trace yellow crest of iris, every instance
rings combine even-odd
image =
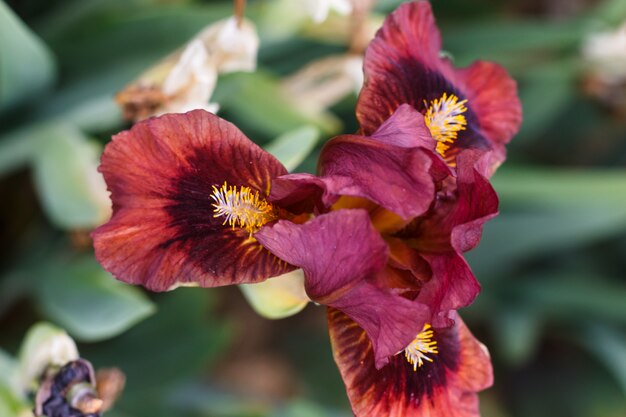
[[[256,232],[264,225],[278,218],[277,211],[274,206],[259,196],[259,192],[244,186],[239,187],[235,186],[229,186],[226,182],[220,187],[213,185],[213,191],[210,198],[214,201],[214,218],[224,217],[224,225],[229,224],[232,228],[239,227],[245,229],[251,234]]]
[[[409,345],[404,349],[405,356],[407,360],[413,367],[414,371],[416,371],[418,367],[422,367],[425,363],[424,361],[433,362],[433,359],[427,354],[438,354],[437,342],[434,338],[434,332],[432,329],[430,324],[425,324],[423,329]]]
[[[429,129],[432,136],[437,142],[436,151],[444,157],[446,152],[456,140],[460,131],[466,130],[467,120],[463,114],[467,111],[466,100],[459,101],[457,95],[444,93],[440,98],[433,100],[429,104],[425,102],[426,110],[424,117],[426,125]]]

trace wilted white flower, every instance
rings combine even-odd
[[[256,65],[259,39],[253,24],[245,20],[238,21],[234,16],[210,25],[198,34],[180,51],[173,54],[147,72],[117,95],[117,99],[124,109],[125,117],[136,121],[155,115],[166,113],[178,113],[196,109],[203,109],[215,113],[219,107],[217,103],[209,103],[217,83],[218,74],[239,71],[255,71]]]
[[[587,70],[582,85],[585,92],[600,102],[621,118],[626,116],[626,21],[616,30],[593,34],[587,38],[582,47],[582,53],[587,65]]]
[[[29,331],[21,348],[19,356],[18,377],[20,388],[23,392],[28,392],[33,388],[46,369],[51,366],[62,366],[71,361],[78,359],[79,355],[75,342],[68,336],[66,332],[47,323],[39,323],[34,326]]]
[[[352,2],[349,0],[302,0],[306,11],[314,22],[319,23],[325,21],[328,16],[330,11],[334,11],[341,15],[347,15],[352,12],[353,8]]]
[[[616,30],[596,33],[588,37],[584,44],[582,49],[584,58],[592,65],[597,73],[602,76],[604,80],[611,83],[626,80],[626,22]]]

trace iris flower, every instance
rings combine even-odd
[[[395,352],[398,344],[407,343],[423,324],[414,319],[415,314],[427,317],[429,308],[373,281],[387,261],[387,245],[372,225],[365,210],[338,210],[328,213],[324,201],[312,198],[307,201],[308,207],[271,194],[287,171],[276,159],[246,138],[235,126],[205,111],[199,110],[185,114],[167,115],[138,123],[130,130],[116,135],[103,153],[101,169],[111,192],[113,215],[111,220],[93,233],[96,256],[104,268],[123,281],[144,286],[152,291],[163,291],[189,285],[207,287],[258,282],[300,267],[305,270],[307,292],[312,300],[341,310],[367,329],[379,350],[381,360]],[[416,164],[411,169],[413,177],[390,165],[388,170],[416,193],[422,188],[420,166]],[[422,194],[417,194],[408,201],[417,204]],[[275,252],[291,251],[290,255],[276,256]],[[271,240],[280,240],[281,247],[275,247]],[[310,220],[312,212],[320,215]],[[336,273],[327,266],[334,265]],[[289,234],[283,239],[280,232]],[[303,259],[294,260],[292,255]]]
[[[389,16],[366,51],[364,66],[365,84],[358,101],[356,113],[363,134],[370,135],[403,104],[408,104],[423,114],[425,121],[437,143],[437,151],[453,165],[457,155],[467,149],[489,150],[489,157],[481,165],[481,172],[489,177],[504,160],[506,155],[505,146],[519,129],[521,122],[521,106],[517,93],[516,83],[501,66],[492,62],[478,61],[466,68],[456,69],[448,58],[442,57],[441,50],[442,41],[429,2],[417,1],[403,4]]]
[[[148,119],[115,136],[103,153],[101,169],[112,193],[113,218],[93,233],[97,258],[106,269],[125,282],[139,284],[158,292],[184,285],[215,286],[255,282],[298,268],[304,269],[306,294],[314,301],[340,312],[368,337],[360,337],[362,352],[371,352],[374,369],[390,369],[404,351],[406,366],[415,367],[421,356],[412,347],[421,340],[428,325],[440,330],[456,322],[448,310],[471,302],[478,289],[473,280],[468,291],[459,274],[470,273],[462,258],[448,258],[431,263],[393,234],[398,224],[406,224],[430,210],[438,184],[451,176],[450,168],[435,150],[436,144],[424,126],[405,124],[416,112],[405,105],[370,137],[342,136],[331,140],[321,155],[321,176],[287,173],[277,160],[247,139],[235,126],[203,110]],[[342,323],[330,320],[332,335]],[[459,346],[450,343],[447,355]],[[344,346],[335,346],[337,355]]]
[[[304,271],[306,293],[314,302],[327,306],[333,350],[356,416],[386,416],[417,415],[468,416],[477,414],[476,392],[491,384],[491,368],[486,350],[471,335],[454,311],[472,303],[480,288],[462,254],[478,244],[484,222],[497,214],[497,197],[487,179],[505,158],[504,145],[519,126],[520,113],[515,84],[498,65],[481,62],[461,71],[439,57],[440,39],[428,2],[402,4],[387,20],[365,55],[366,82],[358,101],[357,114],[361,127],[357,135],[343,135],[330,140],[320,155],[318,175],[290,174],[275,158],[250,141],[234,125],[203,111],[164,116],[137,123],[131,130],[116,135],[103,154],[101,168],[113,199],[113,218],[93,233],[97,259],[120,280],[161,292],[182,285],[215,286],[258,282],[300,268]]]
[[[401,354],[395,355],[387,366],[377,369],[371,344],[361,328],[340,311],[329,309],[330,334],[334,357],[344,381],[355,417],[375,416],[380,417],[427,416],[438,417],[473,417],[479,415],[477,392],[492,386],[493,374],[488,350],[472,335],[458,315],[453,314],[454,325],[439,329],[425,326],[415,339]]]
[[[378,366],[384,366],[390,356],[405,348],[426,323],[439,326],[452,324],[446,313],[471,304],[480,289],[461,252],[477,242],[481,225],[497,211],[497,197],[487,182],[455,185],[455,192],[441,203],[435,198],[443,185],[457,180],[456,175],[435,150],[436,144],[427,127],[414,122],[420,114],[409,106],[401,106],[372,136],[344,135],[331,139],[321,152],[319,166],[320,176],[305,174],[288,174],[273,180],[270,200],[291,208],[294,213],[314,213],[319,215],[303,225],[283,220],[267,226],[255,235],[262,245],[283,260],[304,270],[307,293],[316,302],[341,309],[329,302],[338,294],[350,302],[364,299],[365,295],[359,293],[364,285],[376,287],[376,297],[381,293],[392,295],[390,301],[397,310],[406,304],[408,317],[398,312],[381,316],[385,320],[373,326],[374,320],[354,318],[368,333],[373,342]],[[458,170],[472,169],[473,159],[462,156]],[[476,203],[474,193],[478,190],[484,199]],[[346,223],[349,217],[355,224]]]

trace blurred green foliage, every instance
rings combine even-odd
[[[95,263],[86,233],[108,215],[95,186],[98,153],[113,133],[127,127],[112,96],[151,65],[174,50],[209,23],[232,14],[230,1],[172,0],[15,0],[0,4],[0,246],[0,344],[9,353],[0,352],[0,416],[11,415],[18,406],[2,378],[27,328],[42,318],[63,327],[81,343],[80,352],[97,366],[120,366],[128,376],[128,387],[112,417],[219,416],[307,417],[348,415],[345,395],[331,357],[322,309],[309,306],[302,315],[272,323],[254,316],[235,289],[183,289],[157,296],[115,281]],[[524,126],[510,146],[509,160],[492,180],[501,198],[501,215],[486,226],[482,244],[468,258],[484,288],[479,298],[464,314],[471,328],[492,350],[497,384],[482,396],[484,417],[616,417],[626,415],[626,124],[625,115],[584,88],[592,72],[580,49],[590,33],[613,28],[626,20],[626,1],[614,0],[565,2],[554,0],[468,1],[433,1],[446,49],[460,66],[479,58],[502,62],[517,80],[524,108]],[[345,51],[347,46],[318,37],[274,14],[279,0],[250,0],[247,15],[260,26],[261,46],[258,73],[222,76],[213,99],[221,104],[221,115],[239,126],[248,136],[276,154],[290,168],[313,172],[319,147],[333,134],[355,132],[354,95],[346,98],[322,114],[303,111],[279,88],[282,78],[316,59]],[[376,12],[384,14],[396,7],[399,0],[380,0]]]

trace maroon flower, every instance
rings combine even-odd
[[[477,392],[492,386],[493,375],[488,350],[475,339],[458,316],[453,314],[454,325],[446,328],[433,328],[427,325],[404,351],[394,356],[386,366],[380,369],[376,368],[372,346],[362,329],[348,317],[337,310],[328,309],[328,318],[334,357],[344,381],[355,417],[393,417],[416,416],[445,417],[474,417],[479,415]]]
[[[364,329],[372,343],[377,367],[383,367],[392,356],[406,347],[427,323],[437,327],[450,326],[448,312],[469,305],[479,292],[479,285],[462,255],[478,243],[483,223],[497,213],[497,197],[490,185],[475,169],[476,155],[470,151],[459,155],[456,169],[452,170],[435,150],[437,145],[425,124],[418,124],[420,113],[404,104],[370,136],[345,135],[334,138],[322,149],[319,166],[320,176],[296,174],[282,176],[274,181],[269,200],[286,206],[320,213],[319,217],[302,225],[282,221],[264,228],[254,236],[277,257],[304,269],[308,296],[316,302],[341,310]],[[354,310],[356,304],[359,310],[365,302],[367,312],[377,312],[368,316]],[[366,296],[359,292],[365,284],[371,291]],[[347,225],[348,217],[360,226]],[[363,227],[367,232],[357,233]],[[379,297],[375,303],[371,297]]]
[[[391,193],[377,193],[380,202],[398,211],[407,221],[428,210],[435,191],[431,171],[448,171],[447,167],[436,154],[425,148],[403,148],[372,140],[365,146],[353,147],[347,137],[335,139],[339,146],[346,140],[345,159],[338,149],[334,172],[324,177],[290,176],[278,161],[255,145],[230,123],[202,110],[185,114],[167,115],[138,123],[130,130],[115,136],[104,152],[100,168],[111,191],[113,214],[111,220],[93,233],[96,256],[104,267],[122,281],[142,285],[154,291],[165,291],[180,285],[199,285],[205,287],[261,281],[301,266],[305,272],[307,293],[312,300],[341,310],[367,330],[375,345],[380,366],[409,342],[431,316],[429,307],[404,296],[386,283],[384,278],[389,252],[385,240],[373,226],[366,210],[358,209],[328,211],[343,193],[368,196],[379,186],[397,184]],[[284,199],[285,184],[291,195]],[[323,187],[323,195],[315,193]],[[311,219],[312,211],[319,215]],[[348,183],[351,189],[341,188]]]
[[[481,173],[489,177],[506,156],[505,145],[518,130],[521,122],[521,106],[517,94],[516,84],[502,67],[494,63],[479,61],[467,68],[455,69],[448,59],[440,57],[441,37],[428,2],[418,1],[402,5],[386,19],[385,23],[367,49],[364,63],[365,83],[360,95],[356,111],[363,135],[370,135],[403,104],[409,104],[421,113],[419,124],[424,120],[437,144],[437,150],[453,167],[457,155],[465,149],[491,150],[488,158],[482,161]]]
[[[286,169],[272,156],[247,139],[235,126],[207,112],[194,111],[189,113],[168,115],[138,123],[131,129],[115,136],[104,152],[100,169],[108,185],[113,203],[113,215],[110,221],[93,232],[96,256],[102,266],[124,282],[142,285],[154,291],[165,291],[179,285],[199,285],[205,287],[255,282],[295,269],[264,249],[253,235],[266,224],[280,218],[294,219],[292,215],[278,206],[267,201],[272,179],[287,173]]]

